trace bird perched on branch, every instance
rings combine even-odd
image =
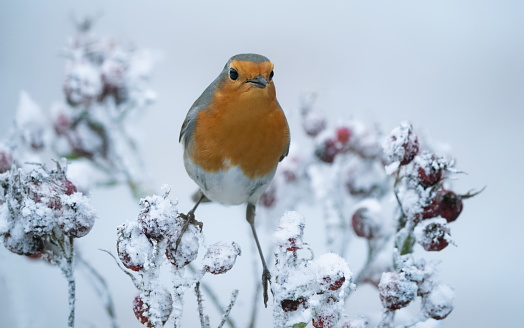
[[[264,302],[266,306],[268,298],[267,287],[270,276],[254,226],[256,204],[272,180],[279,162],[288,154],[290,139],[289,127],[284,113],[277,100],[275,86],[273,80],[274,73],[273,69],[274,65],[266,57],[256,54],[239,54],[229,59],[221,73],[205,90],[191,107],[181,128],[180,141],[184,147],[184,164],[189,176],[199,185],[201,192],[195,206],[187,215],[188,219],[194,220],[194,212],[201,201],[205,199],[228,205],[247,204],[246,218],[251,227],[263,265],[262,281],[264,292]]]

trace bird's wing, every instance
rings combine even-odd
[[[195,127],[195,121],[200,110],[205,110],[213,98],[213,95],[218,84],[221,79],[222,75],[221,73],[204,91],[200,96],[193,104],[189,110],[183,123],[181,129],[179,137],[179,142],[181,142],[185,145],[187,145],[188,139],[191,138],[192,133]]]

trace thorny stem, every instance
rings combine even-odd
[[[222,328],[225,323],[228,319],[231,311],[236,302],[237,296],[238,298],[239,290],[237,289],[232,292],[231,300],[227,308],[222,317],[222,320],[219,325],[218,328]]]
[[[215,307],[218,311],[222,311],[223,307],[214,291],[206,284],[201,282],[200,286],[207,295]],[[226,321],[230,328],[235,328],[235,324],[233,320],[232,319],[228,317]],[[192,273],[196,273],[197,271],[190,263],[186,266]]]
[[[76,291],[76,287],[74,275],[73,261],[74,259],[74,239],[71,237],[69,237],[69,249],[64,249],[64,253],[66,262],[61,268],[67,280],[68,284],[69,306],[68,327],[73,328],[75,321],[75,309]]]
[[[199,314],[201,326],[203,328],[209,328],[210,326],[209,321],[209,317],[208,317],[204,314],[203,303],[202,295],[200,289],[200,282],[197,282],[194,288],[197,299],[197,306]]]

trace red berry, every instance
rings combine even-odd
[[[322,161],[326,163],[332,163],[334,160],[336,156],[340,151],[337,141],[331,138],[327,138],[329,139],[326,139],[318,145],[317,146],[315,150],[315,155]]]
[[[380,299],[384,308],[385,308],[389,311],[394,311],[406,306],[415,298],[417,289],[417,284],[411,280],[407,279],[404,273],[392,272],[383,272],[380,282],[378,286]]]
[[[438,284],[434,286],[430,292],[422,297],[422,310],[427,317],[430,317],[436,320],[441,320],[446,318],[450,314],[454,307],[454,300],[455,294],[453,288],[446,284]]]
[[[164,288],[152,290],[149,299],[150,304],[145,304],[143,298],[139,295],[134,298],[133,303],[133,311],[139,322],[149,327],[160,327],[160,324],[164,325],[168,320],[173,308],[173,303],[171,294]]]
[[[419,144],[418,137],[410,131],[408,132],[408,136],[405,142],[402,146],[405,150],[403,158],[400,163],[401,165],[405,165],[412,161],[414,157],[418,154],[419,150]]]
[[[425,220],[419,223],[415,228],[415,233],[417,241],[426,251],[440,251],[448,246],[449,242],[448,242],[450,231],[449,227],[444,219],[438,218],[433,219]]]
[[[362,203],[361,207],[356,210],[352,217],[351,221],[353,229],[357,236],[365,238],[370,239],[377,237],[381,232],[383,225],[380,215],[379,209],[381,205],[375,200],[370,199],[363,202]]]
[[[439,216],[439,198],[437,193],[437,196],[432,200],[431,204],[428,205],[424,207],[422,212],[421,215],[422,220],[433,218]]]
[[[439,205],[438,207],[439,215],[444,218],[449,222],[455,221],[460,214],[463,208],[463,204],[461,196],[457,195],[452,191],[447,190],[443,189],[439,194]]]
[[[349,141],[350,138],[352,134],[349,128],[347,127],[340,127],[336,129],[336,133],[337,139],[341,144],[346,145]]]

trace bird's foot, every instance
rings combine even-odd
[[[187,230],[188,229],[190,224],[197,226],[201,229],[199,230],[202,231],[203,225],[203,223],[195,219],[194,211],[190,211],[186,214],[180,213],[178,216],[184,220],[184,224],[178,237],[175,244],[175,252],[176,252],[181,241],[183,235]]]

